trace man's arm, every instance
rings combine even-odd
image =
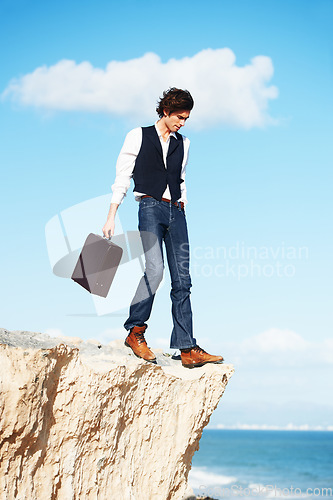
[[[106,222],[102,230],[105,237],[109,238],[114,235],[115,227],[115,217],[117,210],[127,193],[133,173],[135,162],[141,146],[142,140],[142,128],[136,128],[129,132],[126,137],[118,158],[116,166],[116,178],[112,188],[113,193],[110,207]]]

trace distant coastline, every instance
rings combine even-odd
[[[232,430],[269,431],[305,431],[328,432],[333,432],[333,425],[325,425],[327,426],[320,425],[314,426],[306,424],[300,425],[289,424],[285,426],[280,426],[260,424],[237,424],[233,426],[229,426],[222,424],[216,424],[218,425],[207,426],[205,430]]]

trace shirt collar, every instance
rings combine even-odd
[[[156,121],[155,124],[155,128],[159,137],[160,137],[161,139],[162,135],[157,125],[158,121]],[[176,140],[177,138],[177,137],[175,133],[176,132],[170,132],[169,137],[171,137],[171,136],[175,138]]]

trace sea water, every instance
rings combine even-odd
[[[333,500],[333,432],[325,431],[212,430],[207,429],[203,433],[200,443],[200,448],[195,454],[192,461],[192,469],[189,476],[189,483],[197,495],[205,495],[217,499],[238,498],[242,499],[267,498],[327,498]]]

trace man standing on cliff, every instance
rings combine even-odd
[[[162,245],[164,241],[171,280],[171,292],[173,327],[170,343],[171,348],[180,349],[183,367],[191,368],[201,366],[207,363],[221,363],[224,357],[210,355],[197,345],[192,330],[192,313],[190,299],[191,280],[189,270],[189,246],[186,219],[184,207],[186,203],[185,171],[189,152],[189,139],[178,132],[189,117],[194,104],[191,94],[185,90],[170,87],[159,101],[156,110],[160,119],[152,126],[133,129],[127,135],[117,161],[115,182],[112,187],[113,194],[107,221],[103,228],[103,235],[110,238],[114,233],[116,212],[128,189],[132,176],[134,181],[134,194],[139,204],[139,231],[145,254],[145,272],[140,281],[130,307],[129,316],[124,325],[129,333],[124,344],[129,346],[137,356],[151,362],[156,363],[156,357],[148,347],[144,335],[151,312],[156,291],[162,279],[164,267]]]

